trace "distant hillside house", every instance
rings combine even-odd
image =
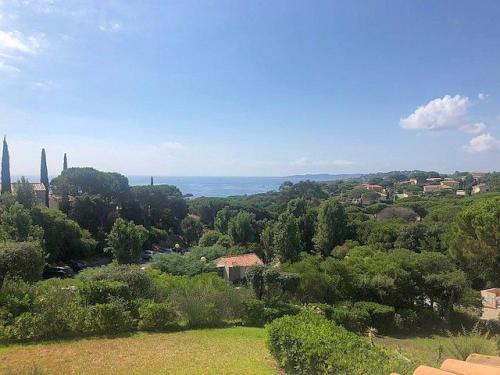
[[[424,185],[423,190],[424,188],[424,193],[429,193],[440,192],[445,190],[452,189],[448,186],[444,185]]]
[[[38,203],[42,204],[46,204],[45,198],[46,200],[46,190],[45,186],[41,183],[30,183],[33,187],[37,200]],[[17,183],[11,183],[11,190],[14,195],[16,192],[17,187]],[[1,185],[0,187],[0,193],[1,191]]]
[[[441,181],[441,185],[443,186],[447,186],[451,188],[457,189],[459,187],[460,183],[457,181],[453,179],[446,179],[443,181]]]
[[[409,180],[411,184],[416,185],[418,185],[418,179],[416,178],[410,178],[410,180]]]
[[[235,282],[240,281],[246,279],[246,274],[249,268],[253,266],[263,265],[262,260],[254,253],[245,254],[232,256],[227,256],[221,257],[216,260],[216,265],[218,274],[228,281]]]
[[[437,183],[441,181],[442,179],[440,177],[437,177],[433,178],[427,178],[426,181],[430,183]]]
[[[472,172],[471,174],[474,179],[477,180],[482,177],[485,176],[486,173],[482,172],[474,171],[476,172]]]
[[[488,189],[486,184],[479,184],[472,187],[472,194],[485,193]]]
[[[374,191],[381,194],[385,194],[385,190],[383,186],[379,185],[363,183],[363,184],[358,185],[357,188],[362,189],[373,191]]]

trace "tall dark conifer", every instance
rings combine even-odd
[[[47,207],[49,204],[49,182],[48,171],[47,166],[45,149],[43,148],[42,147],[41,156],[40,178],[40,182],[45,186],[45,203]]]
[[[10,160],[8,146],[6,141],[6,137],[4,135],[3,146],[2,158],[1,175],[1,183],[2,193],[11,193],[11,187],[10,164]]]
[[[64,154],[63,167],[63,171],[67,170],[68,166],[67,159],[67,155],[65,152]]]
[[[150,185],[153,186],[154,184],[153,176],[151,176],[151,180]]]

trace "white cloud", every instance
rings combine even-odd
[[[54,85],[53,81],[51,80],[44,80],[42,81],[38,81],[33,84],[33,87],[37,89],[44,89],[44,90],[52,88]]]
[[[18,31],[8,32],[0,30],[0,49],[7,50],[13,50],[26,53],[31,53],[34,51],[30,47],[25,39],[22,34]]]
[[[108,23],[99,25],[99,30],[101,30],[103,32],[118,32],[121,28],[121,24],[117,22],[110,22],[112,23]]]
[[[468,97],[459,95],[452,96],[446,95],[441,98],[436,98],[425,105],[419,107],[411,114],[408,117],[400,119],[400,126],[405,129],[428,130],[436,130],[459,126],[461,125],[464,116],[467,112],[468,107],[470,103]]]
[[[482,101],[487,99],[490,96],[487,94],[483,93],[479,93],[478,95],[478,99]]]
[[[472,124],[467,124],[460,127],[460,130],[466,133],[475,134],[477,134],[485,131],[486,130],[486,126],[484,122],[480,122]]]
[[[0,72],[20,72],[20,69],[12,65],[10,65],[2,61],[0,61]]]
[[[500,140],[488,133],[484,133],[475,137],[470,140],[468,145],[464,147],[468,152],[473,153],[481,153],[490,151],[495,150],[500,150]]]

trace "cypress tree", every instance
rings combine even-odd
[[[63,167],[63,171],[67,170],[68,166],[67,159],[67,155],[65,152],[64,154]]]
[[[45,203],[47,207],[49,204],[49,182],[47,165],[46,160],[46,155],[45,150],[46,149],[42,148],[41,157],[40,181],[45,187],[46,191],[45,192]]]
[[[154,184],[153,176],[151,176],[151,180],[150,185],[153,186]]]
[[[11,188],[10,165],[10,160],[8,146],[6,141],[6,137],[4,135],[3,146],[2,158],[1,177],[1,181],[2,193],[11,193]]]

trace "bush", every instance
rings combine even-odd
[[[219,239],[222,235],[223,234],[219,232],[214,230],[205,230],[199,240],[198,245],[204,247],[212,246],[216,244]]]
[[[393,307],[380,304],[373,302],[369,302],[361,301],[359,302],[355,302],[353,306],[356,309],[363,310],[367,312],[370,316],[371,321],[370,326],[375,327],[378,331],[383,332],[392,329],[394,316],[395,311]]]
[[[266,322],[265,315],[264,317],[265,311],[265,302],[255,299],[251,299],[242,302],[242,323],[246,326],[254,326],[259,327],[263,326]]]
[[[469,331],[465,329],[455,337],[450,335],[450,339],[445,348],[454,358],[465,361],[470,354],[475,353],[487,355],[497,355],[497,349],[495,341],[489,337],[489,333],[482,334],[477,325]]]
[[[139,330],[159,331],[174,328],[177,323],[177,315],[175,309],[171,305],[164,303],[156,303],[149,301],[139,306],[139,316],[140,318],[138,326]]]
[[[358,308],[349,308],[345,306],[341,306],[333,308],[326,310],[326,317],[331,320],[337,324],[342,326],[346,329],[350,331],[357,332],[363,332],[366,328],[370,326],[371,322],[371,318],[369,313],[365,310]]]
[[[87,314],[85,325],[88,331],[88,332],[96,334],[112,334],[130,331],[135,329],[134,322],[129,311],[125,310],[125,306],[118,300],[114,300],[112,303],[98,304],[89,307]]]
[[[291,304],[285,304],[283,303],[264,308],[264,317],[267,323],[287,315],[296,315],[301,311],[301,307]]]
[[[268,345],[271,352],[281,366],[288,372],[294,374],[348,374],[353,375],[378,374],[383,375],[396,371],[403,373],[409,372],[410,365],[391,356],[388,351],[377,347],[371,347],[366,341],[329,321],[320,315],[309,311],[305,311],[295,316],[286,316],[272,322],[267,328],[268,336]]]
[[[78,277],[84,281],[84,282],[105,280],[118,281],[127,284],[130,292],[130,298],[134,299],[139,298],[148,298],[154,296],[154,291],[155,293],[153,278],[137,265],[119,265],[113,262],[112,264],[95,268],[89,268],[79,273]]]
[[[27,281],[35,281],[41,278],[45,262],[43,251],[40,245],[34,242],[3,242],[0,246],[0,286],[6,277],[16,278],[20,278]]]
[[[120,298],[126,300],[130,300],[130,293],[129,286],[124,282],[108,280],[99,280],[95,281],[89,281],[83,284],[81,289],[81,293],[86,303],[91,305],[108,303],[113,298]]]
[[[415,310],[407,309],[401,309],[396,313],[394,315],[394,327],[403,332],[407,333],[415,331],[417,327],[419,322],[419,318]]]

